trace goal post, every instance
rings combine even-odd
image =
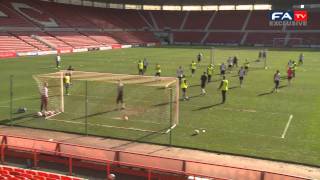
[[[45,83],[49,84],[48,85],[48,96],[49,94],[48,103],[48,111],[53,111],[57,113],[65,112],[64,111],[64,100],[63,77],[63,72],[58,72],[56,77],[54,78],[48,77],[44,75],[33,75],[33,79],[36,81],[39,92],[39,96],[41,96],[44,86]]]
[[[179,124],[179,81],[174,77],[163,77],[145,76],[122,74],[118,74],[95,72],[72,71],[72,85],[69,90],[70,95],[64,95],[63,77],[64,71],[39,75],[34,76],[40,89],[45,81],[49,83],[49,107],[57,108],[63,113],[48,119],[50,120],[62,123],[71,124],[75,126],[87,126],[89,130],[106,128],[117,129],[122,131],[129,130],[144,132],[153,132],[168,133]],[[124,102],[124,109],[117,104],[117,90],[119,81],[124,84],[123,92]],[[83,120],[87,117],[87,121]]]

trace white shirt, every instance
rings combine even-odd
[[[177,77],[182,77],[184,73],[182,68],[180,69],[181,68],[177,69]]]
[[[220,70],[225,70],[226,69],[225,64],[223,64],[220,66]]]
[[[60,62],[61,61],[61,57],[59,56],[57,56],[56,59],[56,61]]]
[[[43,87],[42,92],[42,96],[47,97],[48,97],[48,88],[47,87]]]
[[[240,77],[244,77],[245,75],[245,69],[240,69],[239,71],[239,75]]]
[[[233,65],[233,59],[231,58],[228,59],[228,64],[231,65]]]
[[[280,81],[280,77],[281,79],[280,74],[281,73],[276,73],[275,77],[274,78],[275,81]]]

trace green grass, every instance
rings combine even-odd
[[[221,100],[220,93],[217,89],[219,85],[219,76],[215,75],[213,78],[214,82],[207,85],[207,96],[200,96],[199,78],[209,62],[210,51],[201,47],[166,47],[159,48],[138,48],[86,53],[68,54],[62,56],[63,69],[72,64],[76,70],[119,73],[128,74],[137,74],[136,62],[144,57],[149,58],[150,66],[147,75],[153,75],[155,63],[161,63],[163,76],[175,76],[176,69],[180,65],[184,67],[191,85],[187,93],[191,96],[190,101],[180,101],[180,123],[172,134],[172,145],[221,152],[315,165],[320,165],[320,133],[319,129],[320,125],[320,95],[320,86],[317,78],[320,72],[319,52],[310,50],[274,49],[269,50],[268,57],[268,63],[269,69],[264,70],[261,64],[251,63],[252,68],[245,80],[243,88],[238,88],[239,82],[235,71],[227,76],[230,82],[230,87],[235,87],[229,90],[226,104],[218,105]],[[40,57],[24,57],[13,59],[0,59],[0,123],[39,128],[78,133],[85,133],[84,116],[84,99],[72,97],[66,97],[66,109],[74,114],[62,114],[57,118],[81,123],[74,123],[54,121],[48,121],[34,117],[34,113],[39,109],[38,89],[31,75],[55,72],[54,63],[54,56],[44,56]],[[88,134],[163,144],[169,144],[169,135],[125,130],[97,126],[93,124],[108,124],[137,126],[144,128],[153,124],[136,121],[118,122],[105,120],[110,114],[101,116],[97,115],[87,118],[90,123],[88,127]],[[296,60],[302,50],[305,55],[305,64],[297,69],[297,76],[290,87],[286,86],[282,88],[279,93],[269,93],[273,87],[273,75],[276,70],[280,70],[282,75],[286,75],[286,65],[289,59]],[[237,55],[242,65],[244,59],[255,60],[258,54],[258,49],[250,48],[216,48],[215,53],[215,64],[225,62],[228,57]],[[9,75],[14,75],[13,82],[14,95],[13,108],[14,112],[19,107],[28,107],[28,112],[24,114],[13,114],[13,121],[9,122]],[[200,51],[204,53],[204,60],[195,77],[190,78],[189,65]],[[291,114],[293,118],[285,138],[280,138]],[[141,119],[156,121],[153,117],[160,117],[156,114],[141,114]],[[201,133],[196,136],[192,136],[194,129],[200,129],[205,128],[207,133]],[[95,88],[89,85],[89,93],[95,94]],[[81,92],[74,87],[72,94]],[[287,85],[286,80],[282,80],[281,85]],[[115,98],[106,97],[112,102]],[[89,101],[94,103],[94,98]],[[158,98],[154,98],[155,103]]]

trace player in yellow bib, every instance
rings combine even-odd
[[[208,82],[208,83],[212,81],[211,80],[214,70],[214,65],[213,64],[209,64],[209,66],[207,68]]]
[[[197,66],[196,62],[192,61],[191,65],[190,63],[191,73],[192,75],[191,76],[193,77],[197,68]]]
[[[140,60],[139,59],[138,66],[138,71],[139,75],[144,75],[144,65],[142,61]]]
[[[222,102],[221,102],[222,104],[225,103],[226,99],[226,95],[229,88],[229,82],[224,75],[223,78],[218,89],[220,89],[222,94]]]
[[[184,78],[183,77],[181,84],[181,88],[183,95],[183,100],[188,100],[189,98],[187,95],[187,91],[188,85],[187,80]]]
[[[158,77],[162,76],[161,75],[161,71],[162,73],[160,64],[156,64],[156,69],[155,67],[156,72],[155,76]]]
[[[66,95],[69,95],[69,90],[71,83],[71,74],[70,73],[66,73],[63,80],[64,82],[65,89]]]

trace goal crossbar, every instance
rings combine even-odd
[[[73,80],[94,81],[99,81],[103,82],[116,83],[120,80],[125,84],[139,84],[148,86],[152,86],[167,87],[177,82],[177,78],[173,77],[166,77],[144,76],[136,75],[122,74],[104,73],[98,72],[94,72],[76,71],[72,71],[72,78]],[[47,74],[41,74],[37,76],[39,77],[54,78],[60,78],[61,76],[61,72],[67,72],[65,71],[58,71],[60,72],[56,72]]]

